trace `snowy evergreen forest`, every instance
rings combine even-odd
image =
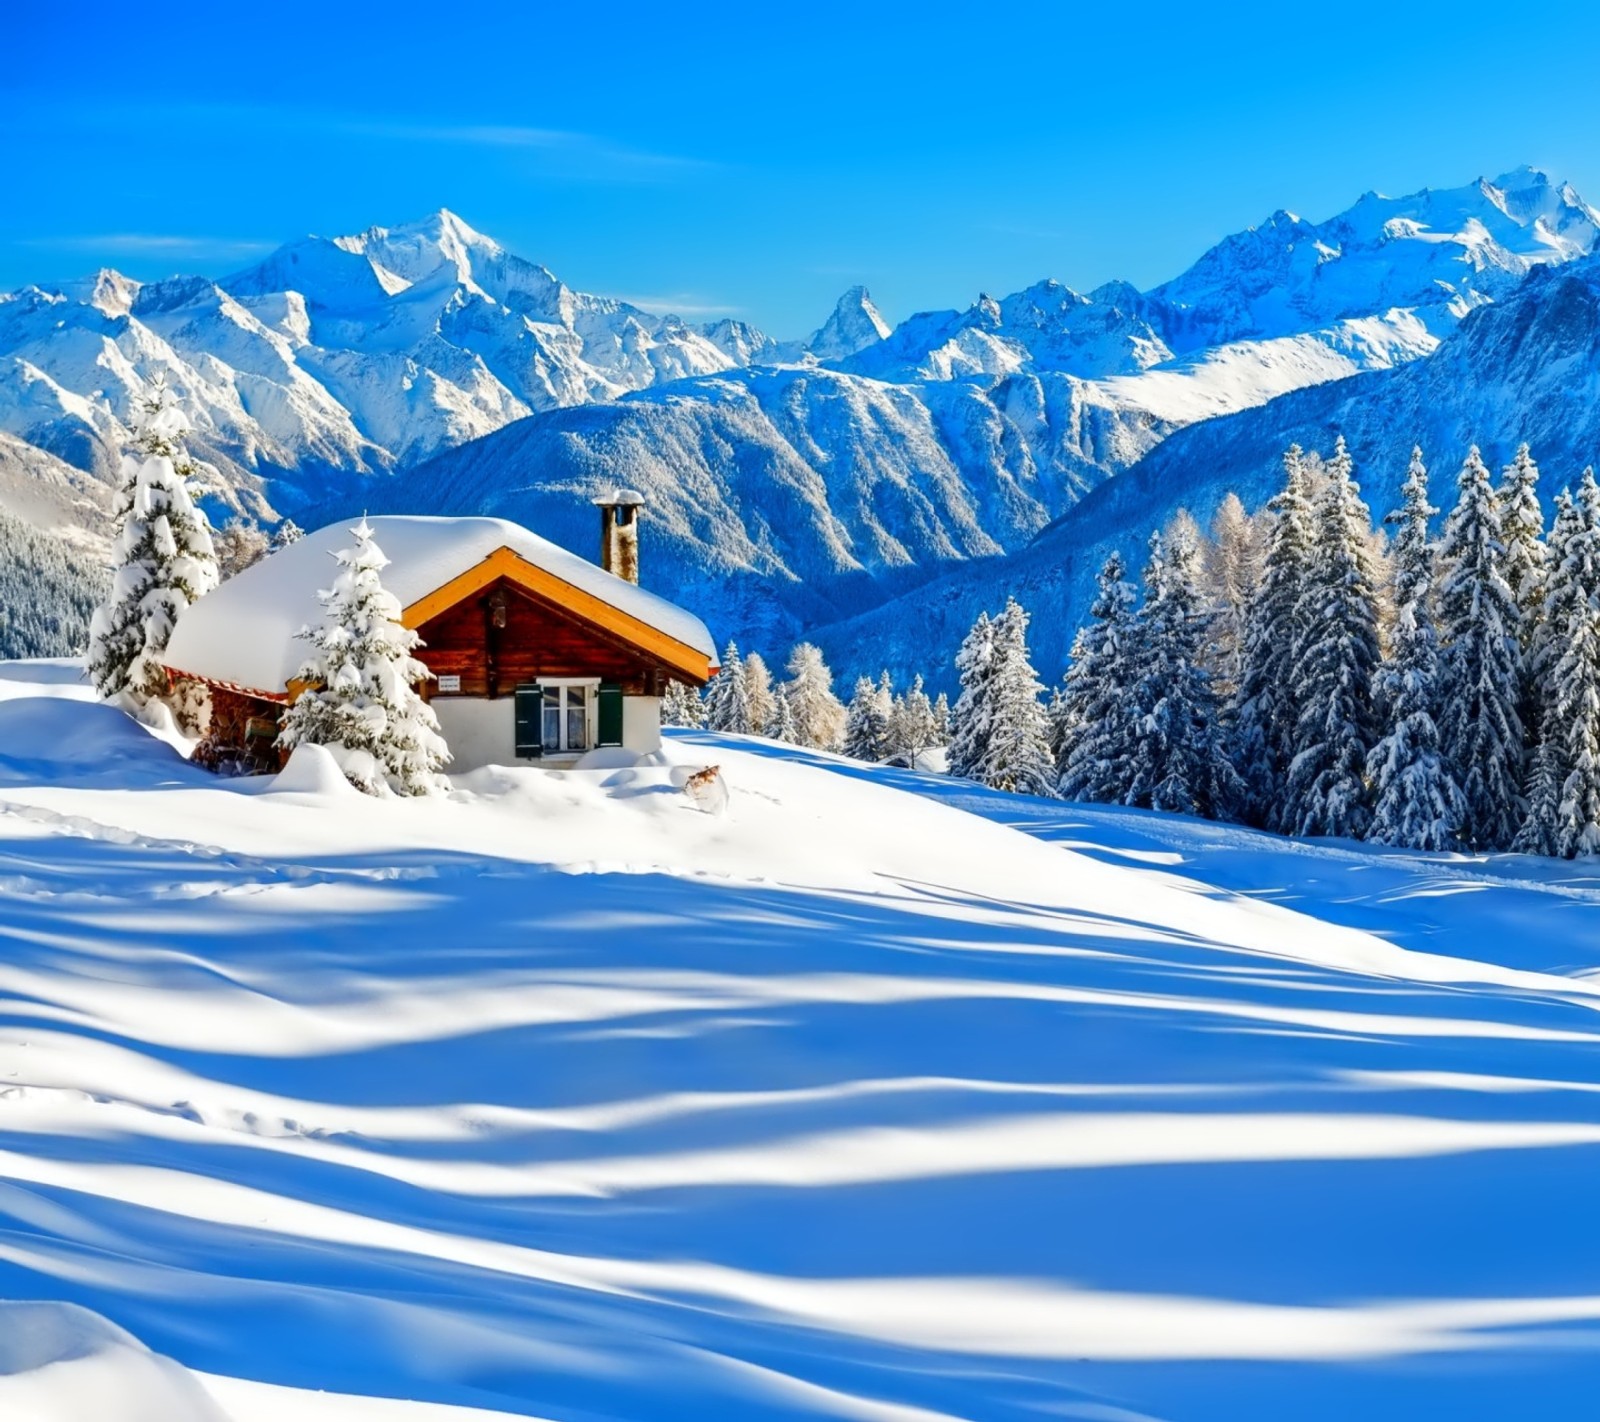
[[[1414,451],[1400,504],[1375,529],[1342,437],[1329,457],[1289,448],[1280,493],[1254,515],[1230,494],[1207,533],[1185,514],[1151,537],[1139,591],[1119,553],[1108,558],[1062,683],[1048,698],[1028,655],[1028,613],[1015,602],[976,621],[956,658],[962,693],[953,707],[929,700],[920,677],[898,696],[887,679],[859,681],[847,708],[837,701],[819,651],[802,643],[776,691],[764,662],[731,646],[703,701],[676,687],[668,723],[761,733],[870,760],[915,765],[926,750],[948,745],[948,771],[999,789],[1232,820],[1290,835],[1344,837],[1427,850],[1510,850],[1568,857],[1600,853],[1600,488],[1591,469],[1555,496],[1548,530],[1538,494],[1539,470],[1525,445],[1496,482],[1474,447],[1456,475],[1454,505],[1437,530],[1422,451]]]
[[[35,528],[0,510],[0,659],[81,655],[88,644],[90,617],[105,593],[108,580],[102,568],[55,535]]]

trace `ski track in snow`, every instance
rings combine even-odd
[[[405,1422],[485,1418],[851,1417],[896,1422],[1062,1417],[1188,1419],[1579,1416],[1600,1379],[1600,1251],[1589,1225],[1600,1146],[1599,874],[1579,866],[1286,842],[1232,827],[1011,797],[737,738],[675,737],[678,763],[721,762],[734,791],[727,817],[700,815],[663,772],[483,771],[430,804],[308,797],[208,779],[45,667],[0,674],[0,1296],[85,1305],[190,1371],[234,1422],[287,1416]],[[103,1358],[150,1367],[118,1343]]]

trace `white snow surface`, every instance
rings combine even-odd
[[[72,663],[0,663],[0,1296],[88,1308],[197,1377],[231,1422],[287,1417],[453,1422],[459,1417],[1022,1420],[1460,1418],[1584,1416],[1600,1379],[1600,1250],[1589,1227],[1600,1131],[1600,878],[1591,867],[1277,840],[1233,827],[999,795],[940,776],[879,770],[748,738],[673,733],[657,763],[564,772],[489,767],[424,802],[318,793],[316,779],[215,781],[114,709],[91,703]],[[679,789],[686,769],[718,763],[730,789],[725,815],[701,815]],[[71,1408],[69,1374],[49,1405]]]
[[[324,614],[318,591],[330,585],[336,569],[333,554],[355,543],[348,523],[328,525],[253,565],[186,610],[174,630],[164,659],[170,668],[256,690],[281,692],[305,660],[309,644],[297,635],[303,628],[319,624]],[[692,613],[505,519],[482,517],[435,517],[393,515],[370,518],[375,540],[389,560],[382,574],[384,586],[407,608],[504,547],[556,577],[716,661],[716,648],[704,623]]]

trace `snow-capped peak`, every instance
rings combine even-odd
[[[873,303],[865,286],[857,285],[852,287],[841,296],[827,321],[806,341],[807,349],[820,360],[844,359],[887,337],[891,329]]]
[[[377,268],[394,274],[410,285],[428,282],[444,270],[459,285],[476,288],[479,284],[475,279],[479,266],[501,256],[504,249],[448,209],[442,208],[417,221],[392,228],[373,227],[357,235],[334,239],[343,250],[362,254]]]
[[[92,307],[109,317],[127,316],[141,288],[141,283],[131,279],[111,268],[101,268],[90,276],[62,285],[62,295]]]

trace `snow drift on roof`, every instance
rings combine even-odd
[[[232,579],[185,611],[173,632],[164,660],[170,668],[248,689],[282,692],[304,659],[310,646],[296,636],[303,627],[316,624],[324,615],[317,591],[330,585],[335,575],[334,553],[355,543],[347,521],[327,526],[278,551]],[[715,646],[704,623],[692,614],[509,521],[487,517],[372,516],[369,520],[379,546],[390,560],[382,579],[403,607],[409,607],[505,546],[532,564],[716,662]]]

